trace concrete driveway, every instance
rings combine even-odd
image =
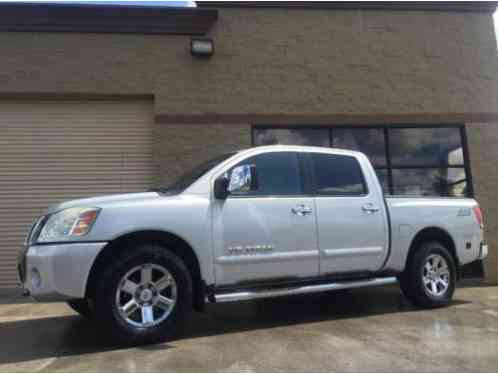
[[[452,307],[435,310],[418,310],[410,306],[395,287],[372,289],[361,289],[327,294],[208,306],[208,313],[194,313],[189,328],[179,339],[164,344],[134,348],[117,347],[104,342],[92,324],[74,314],[63,304],[3,303],[0,307],[0,371],[7,371],[449,371],[498,371],[498,287],[458,289]]]

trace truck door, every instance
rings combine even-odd
[[[320,275],[346,273],[367,272],[379,270],[388,254],[388,228],[383,196],[380,186],[376,181],[375,173],[365,158],[363,166],[356,157],[346,154],[308,153],[308,164],[310,168],[314,192],[320,255]]]
[[[226,200],[213,200],[213,230],[216,284],[220,285],[235,284],[241,282],[299,278],[319,275],[319,256],[317,244],[315,215],[313,197],[303,195],[303,185],[300,160],[297,153],[273,151],[256,155],[246,159],[227,171],[228,177],[235,167],[254,164],[257,176],[257,189],[250,191],[233,191]]]

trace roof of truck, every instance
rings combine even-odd
[[[300,145],[266,145],[243,149],[238,151],[237,153],[249,153],[255,150],[280,151],[306,152],[316,152],[334,154],[339,154],[355,156],[365,156],[362,152],[346,149],[327,147],[310,146]]]

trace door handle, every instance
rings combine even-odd
[[[291,209],[291,212],[295,215],[300,216],[304,216],[312,213],[312,209],[309,207],[305,205],[299,205]]]
[[[363,206],[362,207],[363,212],[368,213],[366,214],[371,214],[375,213],[379,211],[379,208],[375,206],[371,203],[368,203]]]

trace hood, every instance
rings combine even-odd
[[[109,204],[123,202],[142,202],[148,200],[159,198],[159,193],[155,192],[142,192],[140,193],[133,193],[109,195],[96,197],[72,200],[49,206],[47,213],[53,213],[65,209],[75,207],[97,207],[102,208]]]

